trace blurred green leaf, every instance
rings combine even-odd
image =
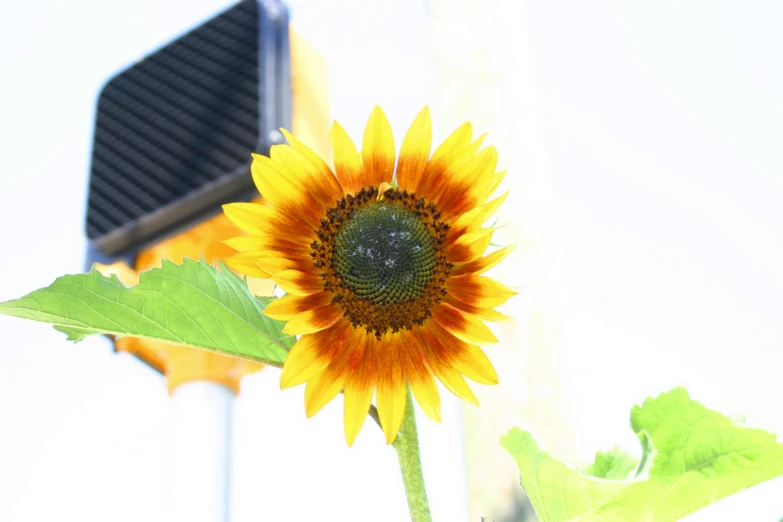
[[[501,439],[501,444],[515,459],[520,470],[522,485],[528,494],[541,522],[579,521],[644,522],[668,522],[677,520],[711,503],[783,473],[783,444],[777,443],[775,435],[765,431],[735,425],[730,418],[708,409],[690,398],[684,389],[678,388],[633,407],[630,425],[643,444],[643,458],[635,460],[618,450],[597,454],[595,463],[581,473],[540,450],[530,434],[515,427]]]
[[[616,447],[607,452],[598,452],[594,463],[583,470],[585,474],[594,476],[598,478],[617,480],[627,479],[631,472],[635,472],[640,462],[638,458],[631,456],[628,452]]]

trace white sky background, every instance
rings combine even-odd
[[[783,408],[778,384],[783,366],[783,158],[783,65],[778,55],[783,46],[783,5],[779,2],[554,2],[525,2],[526,28],[530,34],[539,116],[571,312],[562,371],[564,392],[576,410],[583,453],[612,445],[626,427],[630,403],[677,385],[686,385],[694,398],[725,413],[746,413],[748,423],[783,433]],[[780,479],[693,516],[693,520],[779,520],[783,514],[783,483]]]
[[[529,32],[532,72],[509,64],[509,74],[532,74],[537,94],[540,130],[570,307],[566,357],[561,361],[563,392],[573,407],[584,453],[622,441],[631,403],[682,383],[704,404],[728,413],[746,413],[748,422],[783,434],[783,411],[779,381],[783,363],[783,152],[782,4],[772,0],[745,4],[724,2],[584,3],[573,1],[507,3],[508,14],[519,18],[518,31]],[[82,268],[84,203],[96,91],[109,76],[230,4],[215,0],[170,3],[77,1],[0,2],[0,217],[3,254],[0,258],[0,300],[11,299]],[[112,354],[105,340],[91,339],[74,346],[47,326],[0,316],[4,342],[0,347],[0,520],[163,520],[167,487],[164,470],[169,402],[161,378],[128,356]],[[353,451],[344,447],[339,403],[305,423],[301,390],[279,394],[275,369],[247,378],[236,409],[237,465],[233,520],[295,520],[332,513],[344,520],[404,520],[406,515],[393,452],[383,450],[378,434],[362,433]],[[426,12],[420,2],[296,1],[296,26],[328,56],[331,78],[332,113],[356,137],[375,102],[387,109],[398,136],[435,89],[426,51]],[[779,480],[720,504],[701,520],[743,519],[776,522],[783,516],[783,483]],[[458,439],[450,425],[426,428],[426,436],[445,444],[432,444],[439,465],[459,467]],[[448,491],[459,491],[459,481],[445,472],[429,482],[435,508],[449,514]],[[261,423],[287,423],[275,433]]]

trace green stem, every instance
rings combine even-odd
[[[408,387],[405,412],[400,430],[393,445],[397,452],[412,522],[431,522],[432,519],[428,503],[424,479],[421,465],[418,435],[411,392]]]

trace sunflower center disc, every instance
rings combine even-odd
[[[370,204],[359,209],[344,223],[335,237],[334,248],[334,268],[347,286],[353,289],[357,296],[371,301],[377,305],[397,303],[417,299],[423,295],[435,272],[438,259],[436,246],[432,234],[414,213],[398,205],[384,202]]]

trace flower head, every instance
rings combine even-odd
[[[505,199],[505,195],[487,202],[506,173],[496,172],[497,152],[493,146],[479,150],[482,138],[473,141],[470,123],[460,126],[430,157],[432,132],[429,109],[421,110],[404,138],[395,170],[396,153],[390,125],[382,110],[376,107],[370,116],[359,153],[344,129],[335,122],[331,134],[334,156],[334,169],[287,132],[288,145],[273,146],[268,157],[253,155],[252,176],[263,197],[263,204],[237,203],[224,206],[226,215],[251,235],[226,241],[240,253],[226,260],[230,267],[250,276],[271,278],[288,294],[267,306],[265,315],[288,322],[283,332],[300,336],[285,362],[281,377],[282,389],[306,382],[305,407],[309,418],[343,390],[346,440],[351,445],[363,424],[375,393],[378,413],[388,444],[395,439],[404,415],[407,384],[426,415],[440,421],[440,399],[434,377],[458,397],[478,403],[463,377],[485,384],[497,384],[497,375],[480,346],[498,341],[482,320],[505,320],[494,308],[516,293],[481,274],[505,258],[512,246],[485,255],[494,230],[481,227]]]

